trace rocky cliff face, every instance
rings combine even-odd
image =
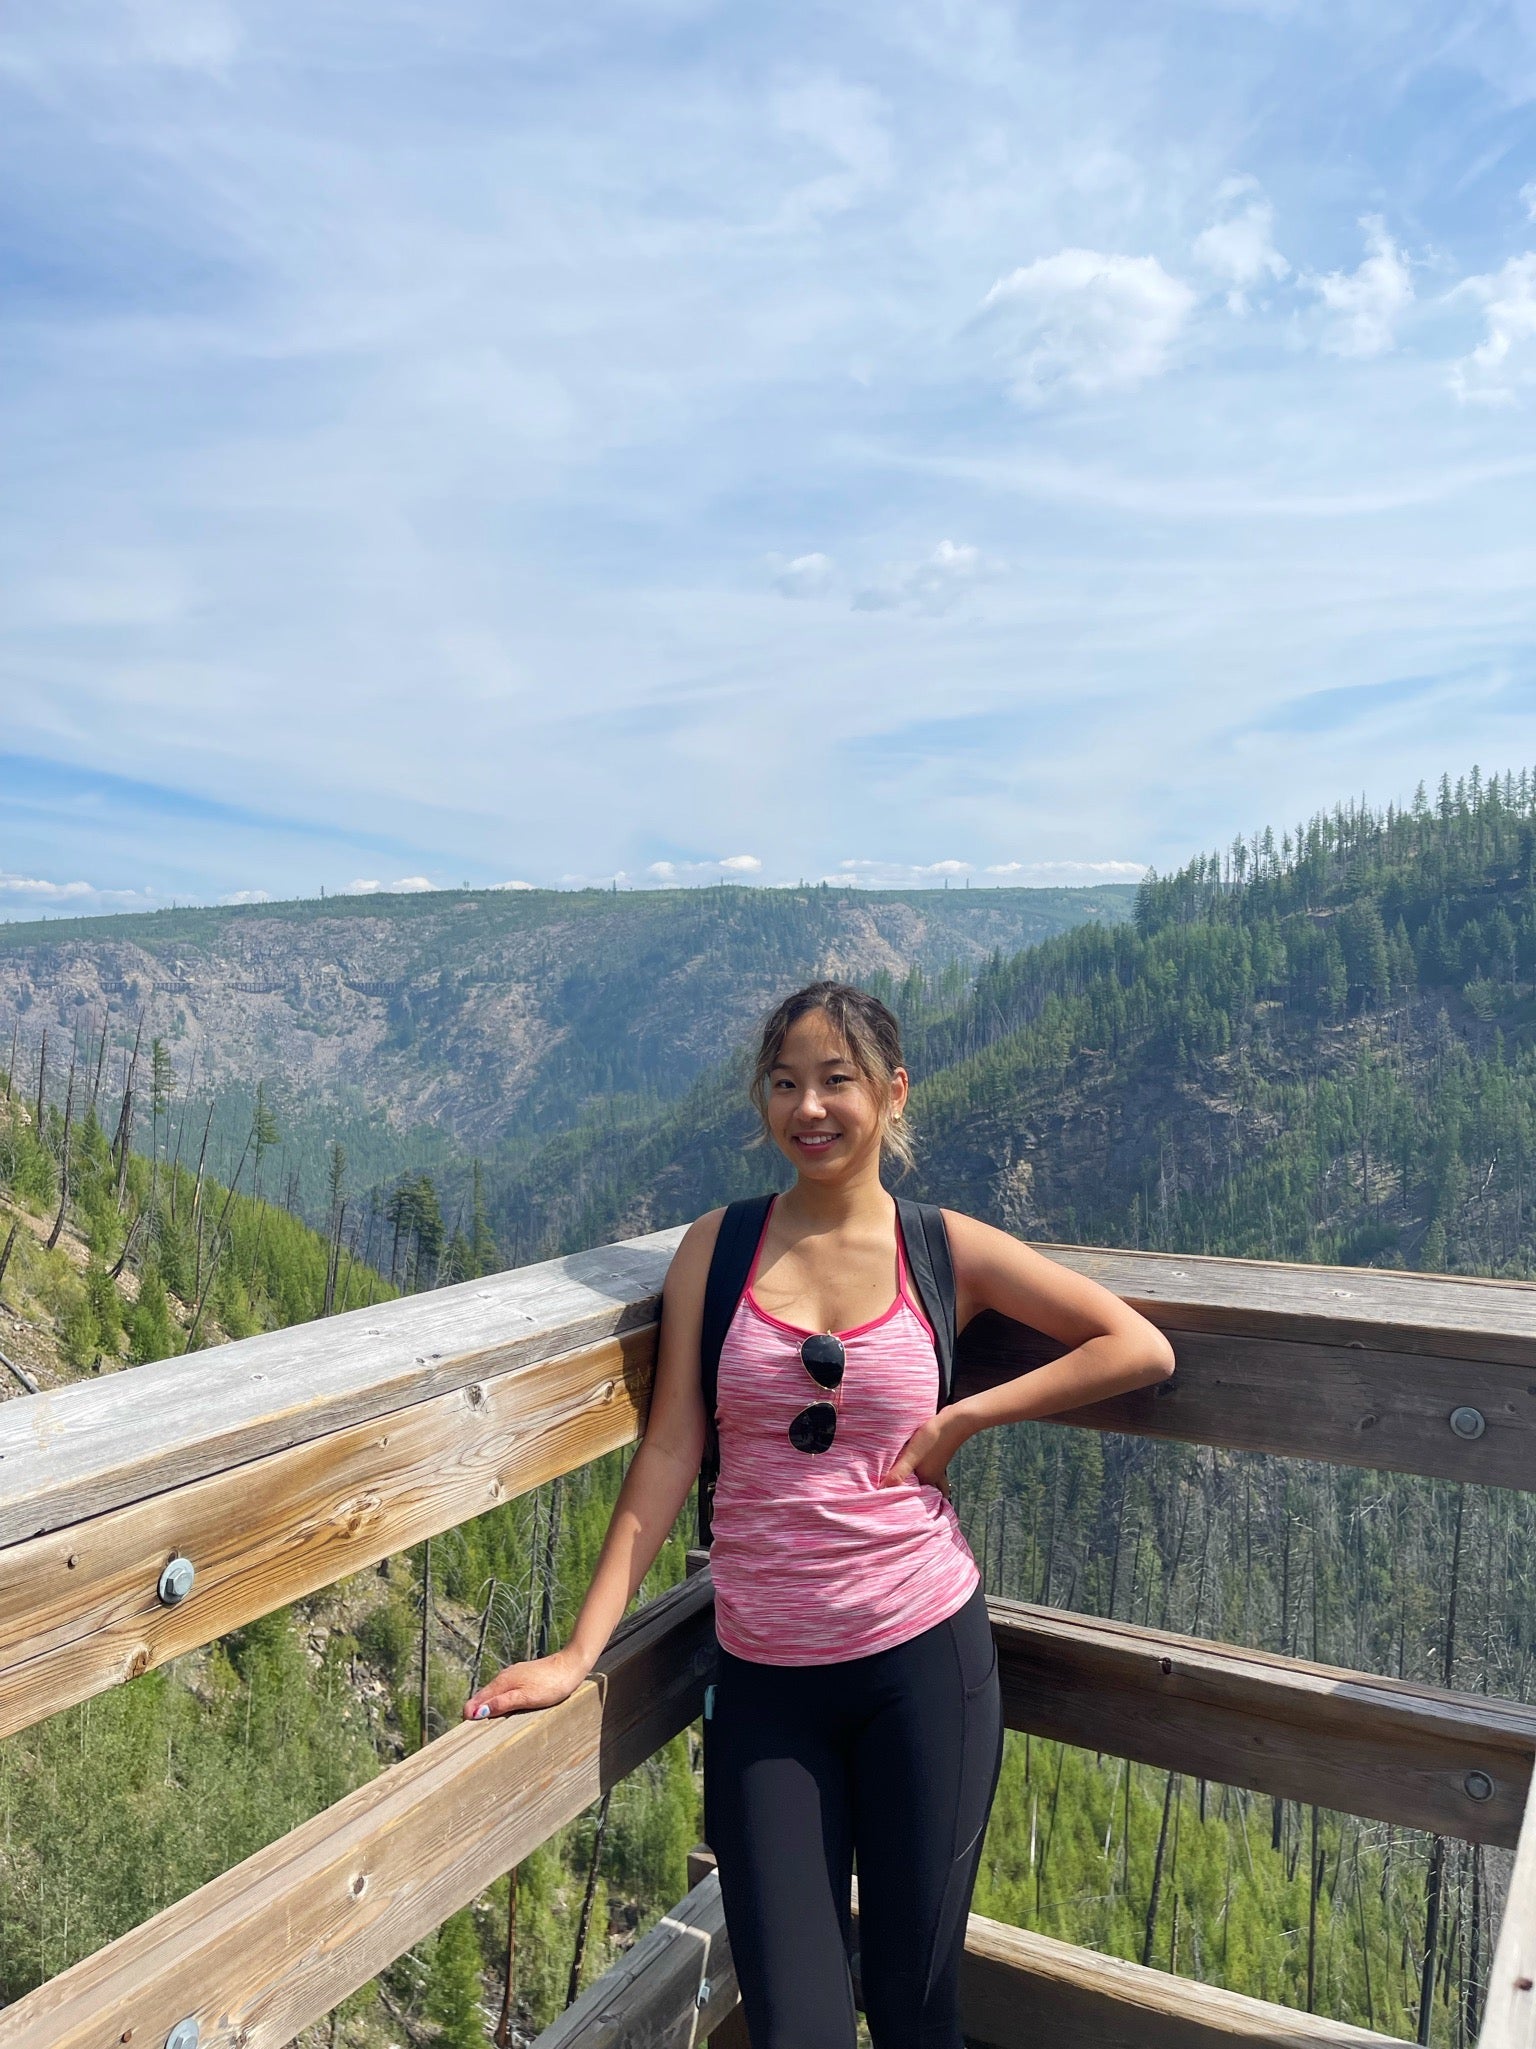
[[[344,1099],[385,1115],[399,1130],[430,1123],[464,1149],[485,1148],[518,1131],[558,1131],[594,1096],[674,1097],[750,1030],[754,1018],[785,989],[821,973],[902,983],[915,968],[930,978],[1018,948],[1088,918],[1115,922],[1129,912],[1129,889],[1084,891],[985,890],[893,894],[735,889],[622,895],[442,893],[425,898],[357,899],[0,928],[0,1064],[16,1031],[19,1070],[35,1062],[45,1027],[58,1058],[73,1040],[129,1045],[142,1016],[145,1041],[162,1036],[175,1060],[179,1090],[204,1095],[264,1081],[279,1100],[316,1106]]]

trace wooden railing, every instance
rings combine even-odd
[[[644,1417],[662,1279],[678,1233],[665,1233],[0,1405],[0,1734],[22,1728],[634,1439]],[[697,1716],[713,1650],[708,1571],[634,1616],[588,1683],[560,1708],[508,1722],[460,1726],[266,1849],[0,2013],[0,2049],[156,2049],[182,2027],[185,2042],[277,2049],[485,1887]],[[1020,1604],[993,1603],[1009,1726],[1276,1795],[1484,1843],[1519,1847],[1488,1994],[1482,2049],[1536,2049],[1536,1803],[1530,1801],[1536,1710]],[[1524,1488],[1536,1487],[1536,1288],[1521,1284],[1048,1247],[1136,1303],[1173,1338],[1179,1371],[1162,1388],[1059,1419],[1069,1424]],[[1359,2043],[1384,2039],[974,1920],[965,1985],[967,2032],[1001,2048],[1054,2031],[1062,2043]],[[958,1370],[962,1389],[1016,1374],[1055,1349],[1036,1334],[987,1316],[965,1333]],[[703,2008],[713,2026],[730,1980],[722,1930],[705,1939],[687,1916],[708,1907],[706,1877],[645,1953],[721,1954]],[[589,1993],[563,2026],[600,2007],[612,1985]],[[646,1972],[629,1959],[629,1997],[643,2003]],[[652,1980],[681,1983],[675,1959]]]

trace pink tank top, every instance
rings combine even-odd
[[[900,1644],[959,1611],[978,1584],[979,1574],[952,1507],[939,1490],[911,1478],[891,1489],[878,1485],[911,1433],[937,1412],[938,1376],[932,1331],[913,1299],[897,1231],[898,1293],[883,1316],[841,1335],[846,1357],[835,1442],[826,1454],[803,1454],[786,1434],[795,1414],[824,1395],[798,1357],[805,1333],[765,1313],[752,1294],[762,1243],[720,1352],[717,1398],[720,1468],[713,1508],[711,1561],[719,1641],[728,1652],[753,1662],[790,1666],[843,1662]]]

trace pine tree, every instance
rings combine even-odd
[[[427,2017],[437,2026],[440,2049],[485,2049],[486,2033],[479,2003],[481,1956],[472,1915],[466,1908],[453,1915],[441,1928],[433,1946],[424,2005]]]

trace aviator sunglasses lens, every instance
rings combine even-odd
[[[820,1455],[830,1449],[836,1434],[838,1415],[836,1407],[830,1401],[812,1404],[793,1419],[788,1432],[791,1444],[800,1452]],[[800,1345],[800,1360],[817,1384],[829,1390],[840,1386],[844,1374],[845,1354],[841,1340],[833,1334],[809,1334]]]
[[[835,1437],[837,1425],[837,1411],[831,1403],[818,1402],[807,1408],[795,1417],[789,1427],[788,1435],[793,1448],[805,1453],[820,1454],[830,1449]]]
[[[844,1346],[838,1337],[829,1333],[808,1335],[800,1345],[800,1358],[806,1369],[820,1386],[829,1389],[837,1387],[842,1380],[845,1366]]]

